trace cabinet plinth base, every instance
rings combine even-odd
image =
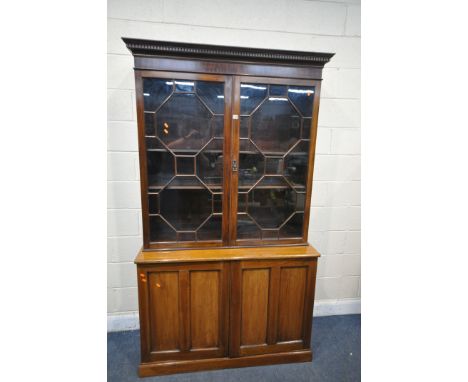
[[[303,362],[307,362],[312,360],[312,354],[311,350],[302,350],[300,351],[286,352],[270,354],[266,354],[251,356],[245,356],[237,358],[219,358],[177,361],[170,361],[146,363],[139,364],[139,377],[145,377],[180,373],[218,369],[270,365],[277,364]]]

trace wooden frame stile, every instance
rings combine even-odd
[[[141,377],[204,370],[311,361],[311,335],[318,252],[307,243],[310,213],[322,70],[333,54],[191,44],[123,38],[134,59],[143,231],[143,247],[136,258],[140,329],[141,359],[138,372]],[[307,111],[302,114],[289,92],[290,88],[279,93],[288,98],[297,121],[291,143],[280,150],[256,150],[265,158],[261,177],[284,177],[284,183],[273,183],[272,188],[284,190],[277,199],[290,197],[294,208],[273,228],[255,223],[260,229],[259,240],[252,235],[239,240],[237,230],[239,173],[237,169],[241,155],[248,156],[255,150],[245,150],[240,142],[241,128],[241,82],[267,84],[265,94],[273,94],[269,85],[314,86],[313,107],[309,101]],[[162,107],[176,91],[197,97],[211,115],[205,118],[210,128],[207,140],[198,139],[203,144],[176,148],[165,145],[158,131],[147,135],[145,131],[145,114],[154,113],[154,122]],[[172,189],[208,189],[212,197],[204,197],[211,205],[210,215],[196,228],[176,230],[162,215],[160,191],[171,188],[173,179],[180,177],[197,177],[201,184],[175,185]],[[221,106],[214,112],[207,106],[211,99],[201,100],[198,84],[191,84],[192,90],[177,90],[175,81],[157,106],[145,110],[144,78],[223,82],[225,96],[216,86],[209,97],[224,98],[224,118],[223,143],[221,151]],[[202,152],[217,158],[208,164],[216,166],[216,181],[209,183],[198,177],[198,156]],[[157,242],[152,242],[155,218],[163,221],[176,232]],[[157,183],[154,176],[159,170],[152,169],[152,177],[147,172],[161,158],[171,164],[167,165],[168,180]],[[216,226],[205,241],[199,241],[198,230],[216,214]],[[169,194],[168,198],[195,201],[201,200],[200,194]],[[179,172],[179,158],[189,162],[193,157],[193,172]],[[281,237],[281,228],[298,213],[303,220],[302,227],[297,223],[290,225]],[[292,163],[293,150],[297,166],[286,176],[284,161]],[[278,166],[275,172],[266,169],[267,160],[277,160]],[[246,195],[245,187],[252,189],[262,180],[253,176],[257,181],[244,187],[241,192]],[[267,98],[263,98],[246,118],[250,118]],[[218,140],[214,149],[205,149],[213,140]],[[285,189],[296,191],[296,196],[287,196]],[[304,125],[310,121],[310,132],[304,133]],[[279,135],[272,135],[270,142],[277,143]],[[156,209],[153,199],[149,201],[149,194],[156,195]],[[213,135],[215,117],[217,122],[217,135]],[[152,156],[147,159],[147,140]],[[247,215],[251,210],[244,209],[239,214]],[[158,139],[161,146],[150,146]],[[290,174],[299,174],[296,182]],[[180,121],[180,132],[186,127]],[[222,188],[222,209],[219,203]],[[155,82],[164,86],[165,81]],[[184,139],[191,138],[184,132]],[[309,159],[305,145],[307,140]]]
[[[235,94],[240,94],[240,83],[236,77],[234,77],[232,86],[231,111],[232,109],[231,118],[232,128],[229,136],[231,140],[231,152],[229,157],[230,159],[228,165],[231,178],[230,187],[230,209],[229,230],[230,234],[229,239],[229,244],[234,246],[236,245],[237,229],[237,218],[238,200],[237,196],[238,182],[238,171],[232,171],[232,165],[233,161],[239,162],[239,135],[240,121],[239,117],[240,113],[240,98]]]
[[[137,113],[138,135],[140,178],[140,191],[142,211],[143,239],[143,248],[150,248],[149,235],[149,221],[148,190],[146,151],[145,132],[144,125],[145,127],[144,114],[144,103],[142,71],[135,69],[135,80],[136,102]]]
[[[312,122],[311,137],[309,151],[309,156],[308,171],[307,180],[306,199],[306,203],[304,211],[304,215],[303,238],[304,242],[308,242],[308,232],[310,215],[310,211],[312,191],[312,184],[314,171],[315,159],[316,144],[318,128],[318,117],[320,100],[321,84],[321,80],[316,80],[312,82],[314,82],[315,90],[315,94],[313,108]]]

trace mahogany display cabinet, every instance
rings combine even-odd
[[[144,246],[136,258],[138,281],[141,346],[140,376],[157,375],[211,369],[310,361],[312,317],[318,252],[307,243],[322,69],[334,54],[202,45],[122,38],[134,57]]]

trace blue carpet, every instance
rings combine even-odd
[[[229,382],[239,381],[246,382],[253,381],[258,382],[283,381],[351,382],[360,381],[360,367],[361,357],[360,334],[361,315],[346,315],[342,316],[316,317],[313,321],[313,333],[312,340],[313,362],[255,367],[218,370],[202,372],[179,374],[157,377],[149,377],[140,379],[136,374],[140,356],[139,345],[139,331],[132,331],[108,333],[108,366],[108,382],[130,382],[134,381],[147,382],[169,382],[216,381]]]

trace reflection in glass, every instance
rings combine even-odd
[[[186,81],[176,80],[175,82],[174,80],[175,87],[175,91],[178,92],[194,92],[195,87],[195,83],[192,81]]]

